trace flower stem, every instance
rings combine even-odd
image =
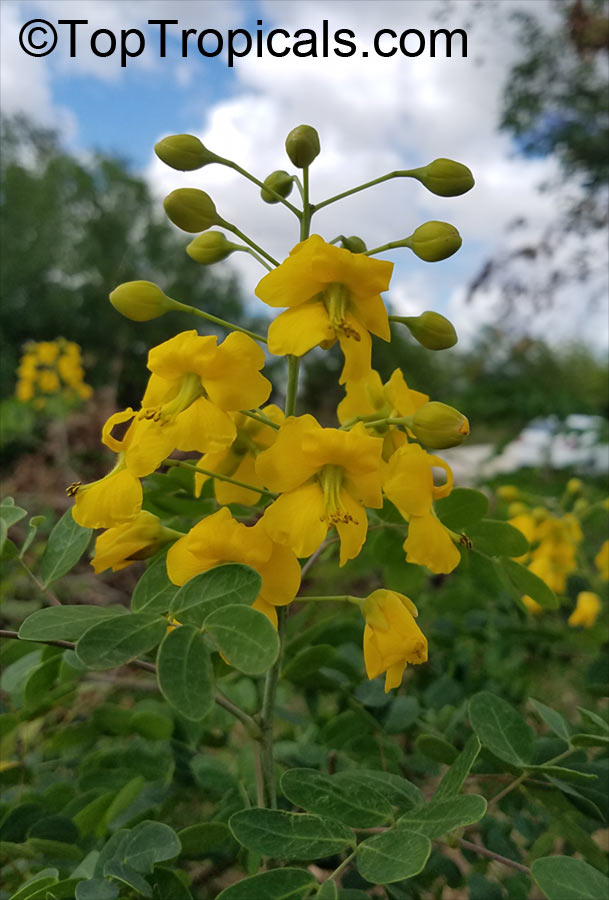
[[[234,170],[253,183],[273,196],[279,202],[280,202],[298,217],[300,218],[301,214],[300,211],[278,192],[266,185],[245,169],[232,161],[221,157],[217,157],[216,162]]]
[[[279,430],[280,426],[270,418],[263,413],[259,411],[252,411],[240,410],[241,414],[246,416],[268,426],[273,428],[275,430]]]
[[[222,220],[218,223],[227,230],[234,234],[242,240],[261,256],[263,257],[275,266],[279,266],[279,262],[275,259],[262,248],[246,235],[236,226],[224,220]]]
[[[286,417],[293,415],[295,410],[300,364],[300,358],[295,356],[290,355],[288,358],[288,381],[286,393],[286,398],[285,413]]]
[[[287,611],[285,607],[279,607],[278,612],[278,631],[280,643],[280,651],[277,660],[274,665],[267,673],[265,680],[260,721],[261,735],[259,739],[259,755],[264,791],[264,801],[269,808],[277,809],[277,798],[275,778],[274,748],[273,744],[274,734],[274,718],[278,679],[282,663],[284,641],[283,636]]]
[[[299,596],[295,598],[297,601],[304,602],[348,602],[358,606],[361,609],[364,602],[363,598],[356,597],[351,595],[340,595],[318,596],[311,596],[307,595],[305,596]]]
[[[176,309],[180,309],[186,311],[233,331],[241,332],[249,336],[254,340],[267,344],[267,338],[240,326],[227,321],[189,305],[178,301],[174,301]]]
[[[250,247],[238,247],[237,249],[242,252],[246,252],[259,262],[267,271],[272,271],[272,266],[267,263],[258,253]]]
[[[407,177],[411,176],[411,170],[398,170],[389,173],[378,178],[362,184],[336,195],[314,205],[313,212],[317,212],[320,209],[346,197],[384,182],[388,180],[400,177]]]
[[[264,494],[274,498],[278,495],[261,487],[255,486],[216,472],[211,471],[190,463],[186,461],[169,458],[164,460],[162,465],[184,468],[198,472],[212,478],[216,478],[259,494]]]

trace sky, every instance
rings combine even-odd
[[[297,0],[2,0],[1,102],[3,114],[25,112],[36,121],[60,129],[66,147],[85,158],[94,149],[120,154],[147,180],[159,202],[174,187],[198,187],[210,192],[222,217],[235,223],[276,258],[283,259],[298,239],[296,219],[283,206],[262,204],[256,188],[228,169],[214,165],[189,174],[167,168],[153,153],[154,143],[166,134],[194,133],[214,152],[232,159],[262,178],[275,169],[291,168],[284,149],[285,136],[296,125],[307,123],[318,129],[323,150],[311,168],[311,197],[317,201],[390,171],[422,165],[440,156],[462,161],[473,170],[477,186],[466,195],[448,199],[435,197],[413,180],[397,179],[322,210],[315,219],[313,230],[330,240],[338,234],[359,234],[370,247],[403,238],[423,222],[434,218],[456,225],[464,244],[453,258],[431,266],[402,249],[386,256],[396,263],[389,297],[394,312],[410,315],[432,308],[452,317],[462,341],[470,340],[482,324],[495,322],[501,305],[497,290],[487,290],[472,307],[465,302],[467,288],[487,259],[550,227],[575,189],[540,192],[540,184],[557,179],[560,171],[554,157],[524,158],[510,136],[497,128],[505,77],[520,51],[509,15],[522,7],[551,24],[557,8],[550,0],[375,0]],[[530,317],[529,330],[558,342],[574,335],[604,348],[608,342],[606,309],[601,301],[594,313],[572,285],[559,292],[554,308]],[[227,45],[229,29],[242,28],[265,39],[271,29],[284,29],[291,36],[274,46],[293,45],[297,28],[316,32],[318,58],[248,54],[229,67],[226,51],[205,59],[196,48],[197,35],[209,28],[203,47],[210,53],[217,47],[216,31]],[[372,38],[381,29],[421,31],[426,46],[420,56],[375,56]],[[18,41],[23,24],[42,18],[57,28],[56,49],[40,58],[26,54]],[[458,39],[448,59],[439,41],[436,57],[430,57],[430,30],[462,28],[467,32],[467,58],[462,57]],[[237,269],[247,299],[264,271],[247,254],[236,254],[220,266]],[[120,61],[121,30],[139,29],[146,44],[139,56]],[[339,29],[353,30],[358,51],[348,59],[334,55],[332,35]],[[117,50],[104,58],[91,52],[91,35],[106,28],[117,37]],[[589,290],[602,297],[605,275],[603,236],[599,234],[598,271]],[[166,28],[165,58],[160,58],[160,26],[147,24],[150,19],[179,20]],[[75,27],[74,56],[70,56],[70,26],[57,24],[60,19],[88,20]],[[323,20],[327,18],[331,49],[327,58],[322,57]],[[110,49],[110,35],[95,38],[100,53]],[[131,53],[141,42],[136,32],[125,40]],[[577,238],[558,252],[578,255]],[[386,34],[379,45],[386,51],[398,42]],[[404,45],[412,53],[420,42],[412,33]],[[515,233],[510,224],[524,217],[528,224]],[[189,29],[185,56],[180,33]],[[40,45],[44,37],[40,31],[31,38]]]

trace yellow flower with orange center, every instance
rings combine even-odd
[[[256,461],[256,471],[268,488],[282,493],[265,511],[262,522],[273,540],[291,547],[298,557],[309,556],[322,544],[329,528],[336,527],[340,540],[340,566],[359,553],[367,535],[367,517],[365,507],[381,508],[382,504],[380,471],[382,440],[369,435],[360,423],[349,431],[323,427],[310,415],[288,418],[280,430],[274,444],[259,455]]]
[[[394,263],[370,258],[327,243],[318,235],[313,235],[294,247],[287,259],[259,282],[255,294],[271,307],[289,307],[272,322],[268,332],[268,348],[273,354],[301,356],[317,345],[328,348],[338,341],[346,359],[339,383],[361,378],[371,369],[371,333],[389,341],[390,337],[388,315],[380,294],[388,289]]]
[[[449,573],[460,563],[460,554],[448,531],[435,515],[433,508],[433,501],[449,495],[453,481],[452,471],[442,459],[426,452],[418,445],[410,443],[398,449],[392,456],[387,464],[383,486],[385,494],[409,523],[408,535],[404,543],[407,562],[425,566],[435,573]],[[443,468],[446,475],[446,482],[438,487],[434,484],[433,467]]]
[[[275,542],[269,537],[260,520],[251,527],[234,520],[228,508],[224,507],[197,524],[170,548],[167,555],[167,569],[169,577],[174,584],[182,585],[195,576],[223,563],[241,563],[252,567],[261,575],[262,583],[260,592],[253,606],[268,616],[273,623],[277,626],[277,615],[275,607],[289,604],[295,597],[300,585],[301,571],[296,556],[289,548]]]
[[[414,619],[419,614],[416,607],[409,598],[396,592],[384,589],[375,590],[365,601],[362,610],[366,621],[363,643],[365,665],[368,678],[373,679],[385,671],[385,693],[400,685],[406,665],[424,663],[428,657],[427,640]]]

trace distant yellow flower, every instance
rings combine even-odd
[[[369,436],[361,423],[349,431],[321,427],[312,415],[288,418],[280,430],[274,444],[259,455],[256,461],[256,470],[268,488],[282,493],[265,511],[262,522],[273,540],[291,547],[299,557],[309,556],[321,545],[330,527],[336,527],[340,540],[340,566],[360,552],[367,534],[367,517],[365,507],[380,508],[382,504],[380,473],[382,440]]]
[[[532,516],[528,512],[524,512],[512,517],[508,519],[508,523],[521,532],[531,546],[534,542],[536,535],[537,524]],[[515,559],[522,561],[528,557],[529,551],[522,556]]]
[[[460,554],[448,531],[435,515],[433,508],[433,500],[448,496],[452,488],[453,478],[451,470],[443,460],[426,452],[418,445],[410,443],[398,449],[388,462],[384,479],[383,490],[409,524],[408,535],[404,543],[407,562],[425,566],[435,573],[449,573],[460,563]],[[433,466],[444,469],[447,481],[436,487],[433,477]]]
[[[115,446],[124,452],[127,466],[135,475],[142,477],[153,472],[174,449],[185,451],[216,452],[229,446],[236,439],[236,426],[229,412],[257,407],[267,399],[271,390],[271,383],[259,372],[265,361],[264,352],[252,339],[242,333],[232,333],[218,347],[216,336],[200,336],[194,329],[180,334],[150,350],[147,367],[152,371],[139,413],[135,414],[125,438]]]
[[[235,520],[227,508],[223,507],[215,513],[202,520],[170,548],[167,555],[167,569],[169,577],[174,584],[182,585],[195,576],[223,563],[240,563],[250,566],[262,576],[262,587],[253,607],[263,612],[277,625],[277,616],[275,607],[289,604],[295,597],[300,585],[301,570],[295,555],[290,549],[273,541],[265,531],[260,520],[254,526],[248,526]]]
[[[536,615],[543,613],[543,607],[536,601],[528,595],[523,595],[521,599],[523,603],[528,610],[531,614]]]
[[[399,686],[407,664],[419,664],[427,661],[427,641],[414,619],[418,614],[416,607],[408,597],[393,591],[381,589],[373,592],[366,600],[363,607],[363,613],[366,620],[363,643],[366,671],[369,679],[373,679],[385,671],[385,692]]]
[[[261,488],[263,483],[255,468],[255,459],[260,451],[271,446],[276,437],[277,431],[270,426],[239,413],[232,414],[236,429],[236,438],[230,446],[221,450],[205,454],[196,464],[203,468]],[[236,503],[248,505],[255,504],[261,495],[257,492],[214,478],[214,491],[216,499],[221,505]],[[263,414],[279,425],[284,421],[284,412],[276,405],[268,405],[261,410]],[[199,497],[203,486],[210,476],[195,472],[195,496]]]
[[[596,556],[594,561],[597,568],[603,579],[609,581],[609,539],[603,543],[601,548]]]
[[[114,572],[125,568],[134,562],[152,556],[162,545],[179,536],[179,533],[164,527],[158,517],[143,509],[134,519],[124,524],[107,529],[96,539],[94,555],[91,562],[96,575],[110,567]]]
[[[295,246],[286,260],[262,279],[256,289],[256,295],[271,307],[290,307],[274,320],[268,331],[269,351],[279,355],[290,354],[301,356],[317,345],[327,348],[338,340],[345,358],[340,384],[365,376],[371,366],[371,333],[390,341],[388,314],[380,294],[388,289],[393,267],[392,263],[367,257],[327,243],[318,235],[313,235]]]
[[[573,627],[580,626],[587,628],[593,627],[596,622],[602,606],[601,601],[597,594],[587,591],[578,593],[576,605],[568,620],[568,624]]]

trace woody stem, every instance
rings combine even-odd
[[[205,475],[209,477],[218,479],[249,490],[253,492],[267,495],[274,498],[278,495],[263,488],[252,485],[230,477],[201,467],[182,460],[172,459],[165,459],[161,465],[184,468],[195,471]]]

